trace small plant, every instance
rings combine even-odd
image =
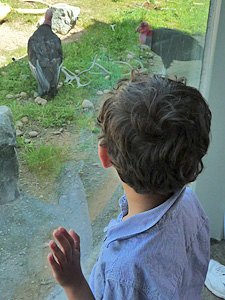
[[[29,171],[34,172],[42,178],[46,177],[44,176],[56,177],[61,169],[65,160],[68,160],[67,152],[64,148],[56,146],[48,146],[42,145],[36,148],[35,146],[31,145],[27,147],[23,155],[24,162],[28,165]]]

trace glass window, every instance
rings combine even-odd
[[[52,238],[53,231],[58,227],[73,228],[81,237],[82,261],[85,275],[88,277],[98,253],[104,234],[103,229],[112,218],[116,218],[119,212],[118,201],[123,192],[118,176],[113,168],[103,169],[98,156],[98,143],[99,129],[96,125],[97,112],[105,95],[109,92],[119,78],[130,76],[132,67],[150,74],[163,74],[172,78],[186,77],[187,84],[199,87],[209,7],[209,0],[146,1],[140,0],[133,1],[101,0],[81,1],[77,0],[75,5],[81,9],[80,16],[75,25],[67,35],[58,34],[62,41],[63,55],[63,66],[59,81],[58,94],[54,97],[38,97],[37,83],[30,70],[27,56],[19,58],[27,53],[27,41],[36,29],[36,24],[39,17],[30,15],[22,15],[12,10],[0,26],[0,36],[5,48],[1,49],[0,100],[0,240],[0,287],[2,299],[17,300],[63,299],[60,288],[56,285],[47,261],[48,243]],[[13,8],[34,9],[33,4],[12,0],[5,0]],[[147,31],[139,38],[140,32],[134,32],[142,22],[148,22]],[[44,8],[40,3],[34,4],[35,8]],[[13,54],[17,58],[14,62],[10,61]],[[16,140],[14,133],[14,125],[16,130]],[[51,1],[52,5],[58,1]]]

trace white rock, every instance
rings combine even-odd
[[[24,117],[20,120],[24,123],[27,123],[29,121],[27,117]]]
[[[29,143],[31,143],[31,139],[25,139],[24,142],[28,144]]]
[[[29,134],[30,137],[36,137],[38,134],[38,132],[36,131],[30,131]]]
[[[20,96],[24,98],[25,96],[26,98],[27,94],[26,92],[22,92],[21,91]]]
[[[82,107],[85,108],[93,108],[94,106],[92,102],[86,99],[82,102]]]
[[[38,104],[43,106],[47,104],[47,100],[44,99],[40,97],[37,97],[34,101]]]
[[[103,92],[99,90],[98,92],[97,90],[97,95],[103,95]]]
[[[62,87],[63,86],[63,82],[59,82],[57,86],[58,89]]]
[[[17,129],[16,132],[16,136],[22,136],[23,134],[23,132],[21,130]]]
[[[80,73],[80,70],[76,69],[78,70],[75,70],[75,73],[78,74]]]
[[[14,95],[10,94],[7,94],[6,97],[7,99],[11,99],[14,98]]]
[[[59,131],[55,131],[51,133],[54,135],[60,135],[62,133]]]
[[[103,94],[107,94],[111,91],[107,89],[106,89],[103,91],[105,93]]]
[[[15,124],[16,126],[20,128],[23,127],[23,123],[21,121],[17,121]]]
[[[108,75],[104,77],[106,78],[104,79],[109,80],[110,78],[110,76]]]
[[[10,6],[6,4],[0,3],[0,22],[5,19],[5,18],[7,15],[11,10]]]
[[[4,76],[7,76],[7,73],[3,71],[0,73]]]

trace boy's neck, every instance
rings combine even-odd
[[[139,194],[134,191],[131,187],[124,183],[122,183],[127,198],[128,204],[128,214],[122,219],[124,220],[129,218],[135,215],[152,209],[160,205],[165,202],[168,198],[167,196],[154,195],[144,194]]]

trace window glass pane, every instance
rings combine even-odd
[[[209,6],[209,0],[144,1],[140,0],[133,1],[117,0],[92,1],[76,1],[76,6],[81,8],[80,16],[75,26],[68,35],[59,35],[63,43],[63,68],[59,81],[64,84],[58,88],[58,94],[53,98],[43,97],[44,100],[37,98],[37,83],[30,70],[27,56],[11,63],[11,56],[15,53],[18,58],[25,54],[28,39],[36,28],[38,17],[11,12],[0,26],[0,36],[5,46],[1,49],[0,110],[0,268],[0,287],[2,299],[14,300],[31,299],[35,300],[46,299],[63,299],[60,288],[56,285],[47,261],[48,243],[52,238],[53,230],[62,225],[67,229],[73,228],[81,237],[82,263],[85,274],[88,278],[104,236],[103,228],[107,225],[111,218],[116,218],[119,213],[118,200],[124,194],[119,180],[114,168],[103,169],[98,156],[98,138],[100,131],[96,124],[97,112],[105,95],[109,92],[119,78],[130,76],[132,67],[142,72],[146,71],[150,74],[163,74],[172,78],[186,77],[187,84],[199,87]],[[150,26],[145,36],[140,37],[142,45],[139,40],[139,33],[134,31],[143,22],[147,22]],[[20,7],[19,1],[7,0],[8,5]],[[12,43],[13,32],[17,32],[17,44]],[[28,35],[23,45],[18,42],[19,38]],[[30,4],[24,3],[23,8],[31,8]],[[14,125],[18,132],[15,140]],[[23,27],[31,28],[28,33]],[[51,0],[51,5],[58,2]],[[36,8],[42,7],[38,3]]]

